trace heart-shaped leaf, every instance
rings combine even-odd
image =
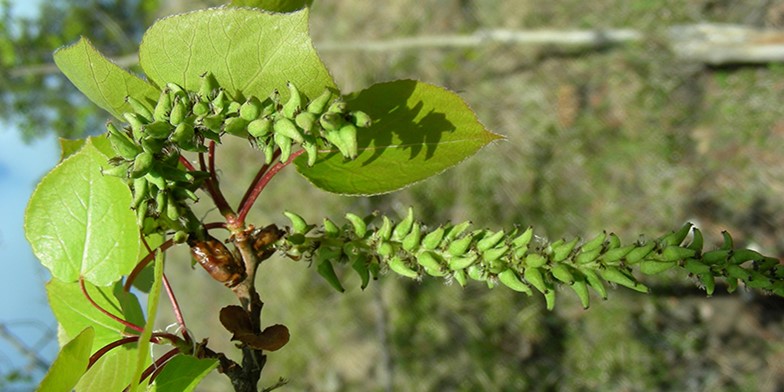
[[[43,178],[32,195],[25,214],[25,232],[35,255],[51,272],[56,279],[72,283],[81,276],[86,280],[98,286],[106,286],[118,280],[121,276],[130,272],[136,263],[140,247],[139,233],[134,213],[129,207],[131,203],[131,191],[119,178],[101,175],[101,168],[107,165],[106,157],[89,140],[84,147],[64,160]]]
[[[333,87],[334,83],[311,43],[308,31],[308,10],[285,14],[269,13],[257,9],[243,8],[214,8],[174,16],[160,20],[147,30],[140,47],[140,63],[149,79],[161,87],[168,82],[173,82],[189,90],[198,91],[203,75],[209,71],[232,96],[250,96],[267,97],[275,88],[282,89],[287,81],[292,81],[307,97],[314,97],[323,91],[325,87]]]
[[[318,160],[314,165],[309,167],[305,156],[298,157],[295,162],[300,173],[318,187],[330,192],[352,195],[370,195],[391,192],[441,172],[472,155],[487,144],[503,137],[489,131],[479,122],[474,113],[458,95],[441,87],[410,80],[402,80],[378,84],[346,98],[349,110],[360,110],[366,112],[374,121],[372,127],[358,130],[357,139],[360,153],[355,160],[345,161],[340,154],[334,153]]]
[[[126,112],[133,112],[132,108],[125,100],[127,96],[132,96],[152,108],[154,104],[158,99],[160,91],[149,83],[119,67],[106,58],[85,38],[81,38],[77,43],[57,50],[54,54],[55,64],[78,89],[97,105],[122,121],[122,114]]]

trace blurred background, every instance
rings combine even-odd
[[[643,233],[654,238],[691,220],[703,230],[709,245],[720,243],[722,230],[730,230],[737,243],[777,257],[784,254],[784,189],[784,58],[774,45],[784,44],[784,1],[695,0],[691,1],[606,0],[590,2],[578,0],[400,0],[393,2],[316,0],[310,13],[313,42],[342,90],[349,93],[381,81],[411,77],[457,90],[488,128],[507,137],[451,170],[394,194],[368,198],[349,198],[318,191],[290,169],[275,179],[248,220],[258,226],[287,223],[280,212],[288,208],[315,222],[326,216],[341,222],[344,212],[402,214],[410,204],[427,224],[471,219],[477,226],[493,228],[532,225],[549,238],[592,237],[603,230],[616,232],[628,243]],[[688,277],[668,273],[644,279],[653,291],[647,296],[620,288],[585,311],[570,292],[562,292],[552,313],[545,310],[543,299],[474,283],[463,289],[436,279],[416,282],[388,275],[361,291],[357,277],[345,270],[346,294],[335,293],[307,264],[272,258],[261,267],[258,283],[264,306],[263,324],[284,323],[293,337],[283,350],[270,354],[262,378],[267,386],[284,376],[290,391],[497,391],[604,390],[779,391],[784,389],[784,300],[742,288],[730,295],[721,285],[711,299]],[[140,35],[156,18],[218,3],[168,0],[113,1],[77,0],[40,3],[34,12],[22,14],[7,1],[0,27],[0,116],[9,129],[28,143],[100,133],[107,117],[74,90],[51,66],[51,51],[86,34],[102,52],[133,69]],[[196,337],[208,337],[213,349],[233,351],[228,334],[219,324],[216,311],[235,300],[232,295],[200,270],[190,270],[186,249],[176,249],[166,266],[190,328]],[[262,156],[238,141],[224,144],[218,155],[224,189],[230,201],[239,201]],[[28,357],[6,344],[2,353],[0,387],[24,388],[24,381],[40,377]],[[228,380],[217,373],[206,380],[200,390],[225,390]],[[32,314],[0,313],[0,326],[13,326]],[[39,272],[32,297],[43,298],[44,273]],[[47,152],[32,156],[36,162],[58,158],[49,143]],[[27,256],[4,263],[36,265],[27,249]],[[4,252],[29,246],[24,242],[2,243]],[[161,329],[173,322],[173,316],[162,311]],[[56,330],[50,315],[43,315],[39,323]],[[30,348],[38,347],[32,337],[19,339]],[[41,360],[52,360],[51,351],[41,350]],[[19,294],[3,292],[4,303]],[[217,216],[205,207],[207,221]],[[13,153],[4,143],[2,156]]]

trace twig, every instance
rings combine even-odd
[[[491,43],[529,45],[558,45],[603,47],[609,45],[638,41],[642,39],[642,34],[637,31],[628,29],[588,30],[553,30],[519,31],[499,29],[492,30],[481,30],[469,35],[427,35],[378,41],[330,42],[324,42],[314,45],[321,51],[335,51],[339,52],[352,51],[386,52],[388,51],[429,48],[459,48],[483,46]]]
[[[281,170],[292,162],[296,158],[304,153],[304,150],[299,150],[291,154],[291,155],[286,162],[278,162],[267,170],[261,178],[254,182],[251,186],[251,191],[246,195],[247,197],[244,204],[241,205],[236,221],[239,224],[243,224],[246,217],[257,198],[272,178]]]
[[[37,368],[44,371],[48,370],[50,365],[38,355],[39,354],[29,347],[17,337],[10,332],[5,324],[0,323],[0,337],[6,341],[25,357]]]
[[[121,317],[115,315],[110,312],[102,307],[94,301],[87,291],[85,284],[84,279],[80,277],[79,281],[81,290],[83,294],[93,307],[97,309],[102,313],[113,320],[114,320],[128,328],[134,331],[141,333],[143,332],[143,327],[141,327],[121,318]]]
[[[609,45],[616,45],[641,41],[648,38],[641,31],[630,29],[579,30],[522,30],[488,29],[465,35],[431,35],[372,41],[350,41],[346,42],[332,41],[316,43],[315,47],[321,52],[346,52],[350,51],[383,52],[414,49],[478,47],[493,43],[523,45],[552,45],[603,48]],[[763,63],[784,61],[784,32],[776,30],[761,30],[742,25],[710,24],[683,25],[666,28],[666,35],[669,39],[668,44],[676,55],[681,58],[715,65],[730,63]],[[8,72],[11,79],[60,73],[58,67],[52,63],[15,67]],[[129,54],[114,58],[113,62],[124,69],[138,64],[138,54]]]
[[[124,285],[124,291],[128,292],[133,282],[138,275],[154,258],[156,252],[150,252],[137,264],[128,276]],[[174,245],[173,239],[168,239],[156,249],[161,252],[166,250]]]
[[[182,336],[189,345],[192,341],[190,337],[183,317],[181,311],[180,307],[172,289],[165,274],[163,274],[163,284],[166,292],[170,300],[175,316],[177,322],[180,327]]]

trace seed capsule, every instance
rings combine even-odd
[[[315,126],[318,119],[316,115],[310,112],[305,111],[300,113],[295,117],[295,121],[296,125],[303,129],[305,132],[310,133]]]
[[[511,289],[516,291],[525,293],[531,296],[533,293],[529,286],[521,281],[515,272],[511,269],[506,269],[497,275],[500,282]]]
[[[315,98],[309,103],[307,107],[307,111],[316,115],[319,115],[323,113],[328,103],[332,96],[332,92],[328,89],[325,89],[319,96]]]
[[[260,100],[256,97],[252,95],[246,102],[241,105],[239,109],[239,116],[249,122],[258,119],[261,114],[262,104]]]
[[[303,99],[301,94],[295,85],[291,82],[287,82],[287,87],[289,91],[290,96],[286,103],[283,106],[281,112],[286,118],[293,119],[296,114],[301,110],[302,104]]]
[[[273,126],[274,132],[281,135],[285,136],[290,139],[298,143],[302,143],[304,139],[302,134],[296,126],[293,121],[287,118],[280,117],[275,120]]]
[[[343,147],[343,155],[347,158],[354,159],[358,154],[357,131],[357,127],[352,124],[346,124],[338,130],[338,135],[340,140]],[[337,146],[340,148],[340,145]]]
[[[212,73],[209,72],[202,76],[202,80],[199,91],[199,95],[205,99],[209,99],[214,96],[215,91],[220,88],[219,84],[215,77]]]
[[[226,133],[231,134],[237,136],[247,136],[247,131],[248,121],[242,118],[238,117],[230,117],[225,120],[223,129]]]
[[[360,238],[364,238],[367,232],[367,224],[362,218],[355,214],[349,212],[345,215],[346,219],[350,222],[357,237]]]
[[[223,283],[228,287],[234,287],[246,278],[246,274],[244,266],[239,262],[222,242],[213,237],[209,236],[206,240],[202,241],[189,238],[188,243],[191,248],[191,254],[194,259],[216,280]]]
[[[131,173],[131,178],[137,178],[143,176],[148,173],[151,169],[153,164],[154,158],[152,153],[145,151],[136,156]]]
[[[408,266],[404,261],[404,260],[397,256],[393,256],[388,263],[391,270],[399,275],[414,279],[418,277],[417,271]]]
[[[133,111],[142,117],[148,122],[153,121],[153,115],[147,107],[143,103],[131,96],[126,96],[126,102],[132,107]]]
[[[174,126],[179,125],[186,118],[188,109],[185,104],[182,100],[176,100],[171,111],[169,118],[169,122]]]
[[[258,138],[264,137],[269,134],[272,130],[272,121],[268,118],[264,117],[252,121],[248,124],[247,129],[248,133],[252,136]]]
[[[413,212],[413,207],[408,208],[407,216],[400,222],[396,225],[391,234],[392,240],[397,241],[401,241],[410,231],[413,225],[414,221]]]
[[[351,122],[358,127],[363,128],[369,128],[372,124],[372,120],[368,114],[364,112],[360,111],[352,111],[349,115]]]
[[[144,126],[144,134],[150,137],[157,139],[164,139],[168,138],[171,134],[174,127],[165,121],[157,121],[152,123],[151,123]]]
[[[118,129],[111,123],[107,123],[106,126],[109,132],[108,132],[107,136],[113,148],[118,155],[126,159],[134,159],[142,151],[141,147],[132,140],[128,134]]]
[[[169,114],[172,109],[172,101],[171,97],[165,89],[161,94],[158,101],[155,106],[153,113],[153,121],[167,121],[169,118]]]

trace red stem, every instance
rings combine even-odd
[[[101,348],[92,355],[89,360],[88,365],[88,369],[94,365],[100,358],[111,350],[115,348],[129,343],[133,343],[139,341],[139,336],[131,336],[133,337],[128,337],[112,342]]]
[[[270,166],[270,164],[264,164],[259,170],[246,191],[240,203],[240,210],[242,210],[251,194],[253,190],[255,185],[261,180],[262,176],[266,173]],[[280,154],[280,150],[276,149],[273,154],[272,159],[271,157],[271,162],[276,160]]]
[[[79,281],[82,293],[87,298],[91,305],[110,318],[135,331],[141,333],[143,332],[143,327],[141,327],[125,320],[113,314],[102,307],[95,302],[92,298],[87,291],[84,281],[84,279],[80,277]]]
[[[164,287],[172,305],[176,320],[180,327],[182,335],[186,342],[190,343],[191,339],[188,333],[188,331],[177,300],[167,278],[165,274],[163,274],[163,283]]]
[[[210,174],[211,177],[217,179],[217,177],[215,170],[215,141],[210,141],[208,148],[208,170]]]
[[[92,366],[104,355],[113,349],[120,346],[130,343],[138,342],[140,335],[123,338],[110,343],[96,351],[90,358],[88,364],[88,369]],[[150,339],[150,341],[157,344],[160,343],[159,337],[165,338],[175,342],[181,339],[175,335],[166,333],[153,333]]]
[[[128,292],[133,282],[139,273],[153,260],[155,256],[155,252],[149,252],[135,267],[129,275],[124,285],[124,291]],[[156,249],[161,252],[163,252],[174,245],[173,239],[169,239],[162,244]]]
[[[252,184],[251,189],[244,204],[241,205],[236,221],[239,225],[243,224],[246,217],[259,195],[274,176],[281,170],[292,162],[299,156],[304,153],[304,150],[299,150],[291,154],[291,155],[286,162],[279,162],[272,166],[263,174],[262,178]]]
[[[191,171],[195,171],[195,167],[183,156],[181,155],[179,158],[179,162],[183,164],[187,170]]]
[[[143,372],[139,381],[140,382],[145,379],[149,376],[150,380],[147,384],[151,384],[155,377],[159,374],[166,362],[167,362],[176,355],[180,353],[178,349],[176,348],[167,352],[160,357]]]
[[[229,230],[228,229],[225,222],[211,222],[213,223],[209,223],[203,224],[204,229],[206,230],[219,229],[217,228],[225,229]]]
[[[198,153],[199,166],[201,171],[207,172],[208,170],[205,162],[204,155],[201,151],[200,153]]]
[[[203,187],[213,200],[221,213],[228,220],[233,219],[234,213],[219,188],[216,174],[213,168],[209,169],[210,177],[204,182]],[[195,171],[196,169],[185,157],[181,156],[179,160],[185,167],[188,171]],[[205,162],[203,153],[199,153],[199,163],[201,171],[209,171]],[[211,153],[210,159],[211,165],[214,164],[214,154]],[[214,142],[210,144],[213,152],[214,148]]]

